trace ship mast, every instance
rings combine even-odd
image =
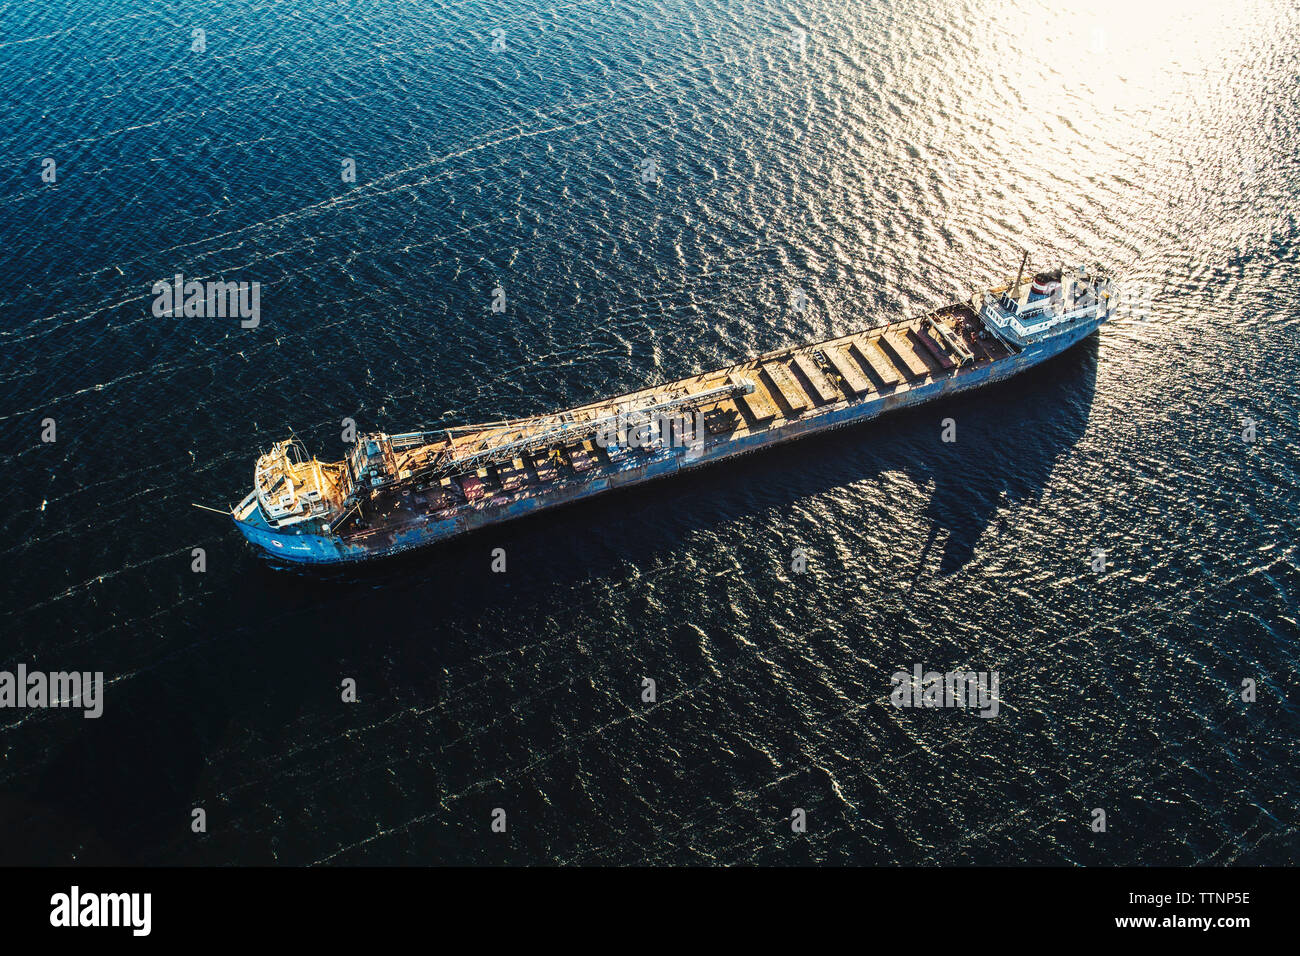
[[[1009,288],[1004,296],[1004,303],[1010,311],[1015,308],[1013,297],[1018,290],[1022,280],[1028,257],[1028,252],[1026,248],[1023,252],[1023,258],[1014,284]]]

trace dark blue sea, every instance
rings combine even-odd
[[[0,856],[5,862],[183,864],[1279,864],[1300,862],[1300,554],[1297,550],[1300,404],[1300,10],[1289,0],[1141,3],[1112,0],[559,0],[197,0],[0,2],[0,667],[104,672],[103,717],[68,709],[0,709]],[[268,569],[220,514],[249,491],[256,453],[292,433],[325,460],[343,457],[342,422],[393,432],[552,411],[960,300],[1014,275],[1024,248],[1039,268],[1064,259],[1102,263],[1142,296],[1099,336],[1011,383],[344,574],[307,576]],[[890,675],[917,666],[999,672],[1000,714],[894,708]],[[154,315],[152,284],[174,276],[260,283],[260,321]],[[494,547],[509,555],[506,574],[489,570]]]

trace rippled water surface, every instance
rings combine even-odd
[[[11,2],[0,4],[0,427],[4,473],[0,666],[105,671],[105,716],[91,722],[70,711],[0,711],[0,855],[9,860],[171,862],[1294,863],[1300,856],[1296,542],[1300,239],[1300,12],[1288,0],[1158,3],[1010,0],[571,2]],[[1077,255],[1111,266],[1148,303],[1057,361],[995,389],[490,532],[346,577],[311,578],[268,571],[221,517],[189,507],[242,498],[257,450],[293,431],[324,458],[341,457],[340,420],[389,431],[542,412],[729,363],[738,357],[936,307],[1007,278],[1025,246],[1039,263]],[[889,706],[890,674],[917,665],[999,671],[1004,706],[996,719]],[[174,274],[262,283],[261,324],[153,317],[151,283]],[[491,548],[507,549],[508,573],[489,573]],[[192,808],[207,810],[208,834],[190,833]],[[495,807],[509,814],[504,837],[487,829]],[[943,417],[956,419],[957,443],[939,442]],[[808,811],[808,833],[790,832],[794,807]],[[340,702],[343,679],[356,679],[359,703]],[[1107,810],[1107,833],[1089,830],[1093,808]],[[191,573],[193,547],[206,549],[207,573]],[[506,289],[507,314],[489,310],[496,286]]]

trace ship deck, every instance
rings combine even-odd
[[[965,374],[1011,355],[1011,348],[987,333],[973,309],[960,303],[918,319],[901,321],[813,343],[771,352],[727,367],[568,409],[558,415],[581,433],[582,425],[624,411],[707,391],[747,379],[755,385],[752,394],[720,399],[699,407],[705,426],[704,446],[711,448],[836,408],[869,401],[952,376]],[[512,460],[458,474],[422,478],[419,471],[448,456],[460,457],[491,443],[526,434],[530,418],[448,433],[442,441],[410,448],[397,455],[394,474],[415,476],[381,493],[334,528],[335,533],[360,541],[432,517],[449,516],[465,509],[502,506],[520,498],[541,494],[555,485],[613,472],[635,460],[671,453],[653,448],[602,448],[589,434],[572,442],[518,455]],[[949,342],[958,342],[970,355],[962,356]],[[948,333],[949,340],[933,326],[937,325]]]

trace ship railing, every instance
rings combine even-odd
[[[413,432],[389,436],[390,445],[395,449],[403,449],[424,444],[428,444],[430,436],[433,436],[439,433],[419,432]]]

